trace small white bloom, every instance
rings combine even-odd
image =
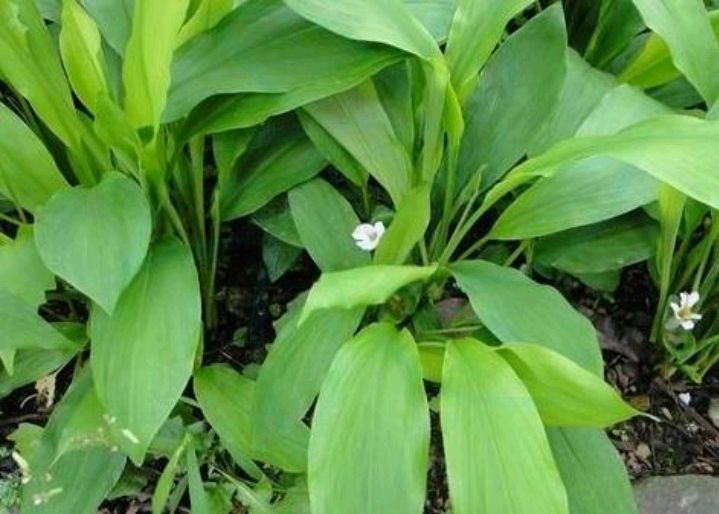
[[[377,247],[385,231],[385,227],[383,222],[379,221],[373,224],[360,224],[353,231],[352,236],[358,247],[366,251],[372,251]]]
[[[675,322],[685,330],[690,331],[694,329],[696,322],[702,319],[702,315],[699,314],[692,311],[692,308],[700,301],[700,296],[698,292],[694,291],[695,292],[688,293],[684,292],[680,293],[679,303],[671,302],[670,306],[673,312]]]
[[[677,395],[679,399],[684,405],[689,406],[691,402],[691,394],[688,392],[682,392],[684,393],[680,393]]]

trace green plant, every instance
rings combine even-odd
[[[592,8],[596,19],[589,30],[579,22],[588,3],[512,1],[402,2],[398,0],[185,0],[168,3],[157,0],[9,1],[0,4],[0,72],[5,86],[0,109],[0,186],[4,236],[0,247],[1,395],[55,372],[75,359],[71,385],[43,428],[23,424],[13,436],[26,463],[23,513],[92,514],[104,498],[130,495],[152,483],[154,513],[178,507],[186,493],[193,513],[229,512],[235,499],[257,512],[419,513],[424,502],[431,410],[441,421],[453,512],[636,513],[624,467],[602,428],[636,414],[602,378],[603,364],[594,328],[556,292],[527,275],[566,272],[600,288],[611,289],[621,267],[653,257],[659,233],[659,276],[667,274],[667,246],[679,195],[719,209],[719,183],[714,172],[719,126],[709,116],[673,112],[659,83],[638,83],[658,69],[680,83],[682,102],[696,89],[710,108],[719,93],[716,43],[709,16],[698,0],[674,19],[682,1],[606,1]],[[204,345],[217,323],[215,288],[221,223],[244,217],[264,230],[263,257],[271,279],[277,280],[305,249],[323,275],[276,323],[277,336],[260,371],[204,363]],[[667,41],[657,67],[635,71],[658,57],[651,36],[637,54],[634,38],[645,24]],[[152,466],[166,460],[159,478]],[[647,94],[624,80],[650,88]],[[194,396],[184,391],[191,377]]]

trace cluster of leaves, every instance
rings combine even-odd
[[[485,512],[595,514],[636,512],[624,467],[602,429],[636,414],[602,378],[603,364],[594,328],[557,291],[532,279],[568,274],[599,290],[612,291],[623,267],[647,260],[661,292],[653,337],[671,351],[671,365],[700,376],[719,356],[718,320],[707,314],[695,335],[668,328],[665,322],[674,294],[691,284],[701,293],[703,311],[716,304],[718,291],[719,123],[718,17],[699,0],[569,0],[562,2],[451,0],[7,0],[0,3],[0,224],[0,324],[0,396],[61,370],[73,380],[44,427],[24,423],[12,436],[23,477],[22,513],[93,514],[102,501],[151,488],[153,512],[174,511],[186,496],[195,514],[227,514],[236,500],[255,513],[421,513],[425,500],[432,410],[440,422],[453,513]],[[206,336],[217,324],[215,289],[221,224],[241,217],[263,229],[263,260],[272,279],[277,281],[305,250],[323,274],[315,285],[296,299],[278,321],[268,357],[256,373],[204,362]],[[351,234],[362,221],[389,225],[372,254],[356,246]],[[159,478],[152,475],[156,459],[165,463]]]

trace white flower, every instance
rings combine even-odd
[[[693,330],[696,324],[696,322],[702,319],[702,315],[699,314],[692,311],[692,308],[699,302],[700,298],[699,293],[696,291],[689,293],[684,292],[680,293],[679,303],[671,302],[670,306],[673,312],[674,317],[673,321],[687,331]]]
[[[677,395],[679,399],[683,404],[687,406],[690,405],[691,401],[691,394],[688,392],[682,392],[684,393],[680,393]]]
[[[372,251],[377,247],[385,231],[385,227],[383,222],[379,221],[373,224],[360,224],[353,231],[352,236],[358,247],[366,251]]]

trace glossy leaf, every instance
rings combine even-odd
[[[573,164],[538,182],[522,194],[504,210],[490,232],[490,236],[497,239],[527,239],[546,235],[612,218],[652,202],[658,198],[658,183],[655,179],[637,168],[611,159],[595,158]]]
[[[624,463],[611,442],[603,431],[594,429],[564,428],[549,428],[547,433],[557,465],[568,494],[571,514],[605,514],[609,512],[619,514],[636,514],[637,510],[632,489]]]
[[[110,174],[99,184],[91,188],[75,188],[65,190],[57,194],[37,212],[35,239],[40,255],[49,269],[95,301],[107,312],[111,313],[119,296],[138,271],[143,262],[149,245],[152,227],[152,219],[149,205],[142,191],[131,179],[119,174]],[[66,227],[72,227],[73,237],[67,238]]]
[[[287,5],[302,16],[313,22],[347,38],[382,43],[399,48],[425,59],[437,58],[440,54],[434,39],[424,27],[411,14],[402,0],[284,0]]]
[[[719,98],[719,45],[712,29],[704,3],[700,0],[664,0],[660,2],[652,0],[633,0],[646,24],[664,40],[669,48],[676,66],[698,90],[710,106]]]
[[[445,53],[452,76],[452,82],[460,96],[464,96],[471,91],[471,86],[475,83],[477,75],[501,38],[508,22],[530,4],[532,0],[508,0],[501,2],[494,2],[490,0],[458,0],[453,19]],[[552,61],[548,57],[544,64]]]
[[[527,389],[545,425],[552,426],[577,426],[602,428],[627,419],[638,414],[636,410],[624,402],[614,389],[598,377],[562,355],[535,344],[512,343],[501,346],[496,350],[513,369]]]
[[[318,514],[342,512],[348,514],[419,514],[423,511],[430,433],[429,418],[419,359],[414,341],[407,331],[399,332],[389,324],[375,324],[366,329],[344,345],[333,362],[322,388],[314,415],[310,442],[308,479],[312,512]]]
[[[36,208],[46,202],[55,192],[68,187],[66,180],[56,166],[51,156],[33,132],[8,108],[0,103],[0,193],[30,212],[34,212]]]
[[[165,120],[172,121],[185,115],[201,101],[214,95],[230,93],[276,93],[297,92],[303,96],[314,95],[314,99],[326,96],[325,90],[336,88],[336,81],[344,85],[340,90],[352,86],[373,73],[399,59],[401,53],[392,48],[349,41],[303,19],[278,0],[269,0],[264,2],[245,2],[213,29],[195,38],[179,49],[173,63],[171,88]],[[271,111],[275,113],[287,111],[309,101],[303,98],[299,103],[291,102],[284,110],[275,106]],[[260,97],[261,102],[288,101],[277,97]],[[276,66],[280,62],[292,63],[292,66]],[[244,35],[239,40],[234,36],[239,33]],[[233,112],[238,107],[231,100]],[[261,119],[245,126],[254,125]],[[241,128],[236,123],[233,128]]]
[[[292,472],[300,472],[306,470],[306,457],[309,433],[302,420],[314,402],[329,368],[338,350],[353,335],[360,323],[364,309],[349,310],[333,309],[315,313],[299,326],[298,322],[304,302],[294,305],[285,317],[258,376],[253,414],[253,442],[255,451],[266,461]]]
[[[347,91],[305,106],[304,109],[339,143],[387,190],[395,204],[399,203],[412,185],[413,173],[411,161],[402,143],[395,133],[391,121],[385,112],[372,82],[368,81],[359,86]]]
[[[184,21],[190,0],[174,0],[168,3],[163,0],[140,0],[135,2],[131,34],[127,43],[122,74],[125,91],[125,109],[130,123],[137,128],[150,127],[156,131],[165,107],[171,78],[170,66],[179,31]]]
[[[465,184],[484,166],[482,181],[483,188],[489,187],[519,160],[527,151],[533,139],[557,102],[565,73],[566,33],[561,8],[557,5],[533,19],[508,39],[493,56],[484,72],[482,81],[469,98],[465,107],[466,125],[458,166],[460,184]],[[483,0],[475,3],[486,9],[492,9],[493,2]]]
[[[448,342],[444,364],[441,397],[441,413],[442,431],[452,509],[455,514],[495,513],[504,512],[518,514],[569,514],[566,493],[552,456],[542,423],[528,391],[509,365],[491,349],[477,340],[467,339]]]
[[[540,344],[565,356],[598,376],[602,375],[603,364],[599,346],[594,329],[590,322],[571,307],[569,303],[553,288],[537,284],[519,271],[483,261],[466,261],[454,264],[450,268],[460,288],[467,294],[474,310],[483,324],[504,342],[524,341]]]
[[[195,394],[205,416],[222,441],[223,447],[229,451],[235,461],[244,469],[255,477],[260,477],[261,473],[251,459],[253,457],[251,436],[252,422],[252,412],[255,390],[255,384],[250,380],[227,366],[221,365],[214,365],[198,369],[194,374],[193,382]]]
[[[64,65],[74,90],[85,106],[94,112],[96,107],[98,97],[102,95],[110,96],[109,86],[106,77],[106,68],[102,46],[101,36],[96,24],[83,8],[74,0],[63,1],[60,40],[60,49]]]
[[[23,226],[18,229],[15,239],[4,244],[0,242],[0,290],[7,292],[24,301],[29,305],[36,308],[45,302],[45,292],[55,288],[55,280],[53,274],[49,271],[41,260],[34,242],[32,226]]]
[[[299,186],[289,192],[289,203],[297,231],[303,244],[319,268],[324,271],[334,271],[366,265],[370,261],[369,254],[359,249],[352,238],[352,233],[360,222],[352,207],[342,195],[326,182],[320,179],[315,180]]]
[[[98,395],[106,407],[108,415],[116,419],[115,432],[118,443],[136,464],[140,464],[151,441],[179,399],[191,374],[200,334],[200,294],[196,270],[190,251],[174,239],[164,239],[151,247],[141,270],[120,297],[112,316],[108,316],[98,309],[94,309],[91,322],[92,340],[91,361]],[[163,381],[155,380],[162,375]]]
[[[535,262],[574,274],[594,274],[622,268],[648,259],[655,254],[659,235],[658,224],[646,216],[640,214],[630,215],[599,224],[560,233],[540,240],[535,249]]]
[[[375,252],[374,260],[375,264],[402,264],[406,261],[415,245],[423,238],[430,221],[430,189],[428,185],[420,185],[409,192],[401,202],[391,224],[383,236]]]
[[[428,280],[438,270],[436,265],[423,267],[419,266],[374,265],[341,271],[324,273],[311,289],[299,323],[303,323],[314,313],[325,309],[338,308],[349,309],[381,304],[387,301],[396,291],[413,282]]]

